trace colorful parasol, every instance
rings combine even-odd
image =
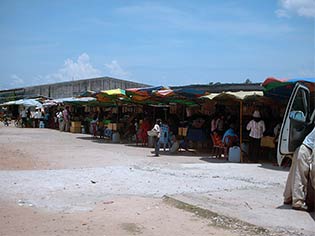
[[[311,92],[314,92],[315,84],[315,78],[305,78],[285,79],[277,79],[273,77],[269,77],[261,84],[264,88],[264,95],[268,97],[272,97],[279,100],[288,100],[294,87],[297,82],[301,83],[305,85],[309,88]]]
[[[100,92],[96,94],[96,97],[98,101],[106,103],[113,103],[113,104],[119,101],[126,100],[128,100],[128,98],[126,95],[126,90],[125,90],[118,88],[117,89],[113,89],[100,91]]]

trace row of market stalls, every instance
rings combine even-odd
[[[127,126],[133,126],[135,120],[140,123],[145,119],[149,119],[152,126],[156,118],[161,118],[175,126],[178,131],[177,135],[185,136],[189,136],[189,140],[202,145],[196,145],[199,147],[206,147],[209,140],[210,126],[211,119],[218,115],[223,115],[228,122],[236,124],[240,144],[246,143],[248,135],[245,126],[250,119],[254,110],[260,110],[267,127],[270,131],[277,121],[281,119],[292,88],[297,81],[303,81],[314,90],[314,84],[315,80],[281,80],[273,78],[267,78],[262,85],[264,91],[241,91],[233,92],[225,91],[218,93],[209,93],[201,90],[193,89],[173,89],[163,86],[148,87],[146,88],[114,89],[102,91],[86,91],[77,97],[57,99],[24,99],[15,101],[11,101],[1,104],[2,107],[26,107],[33,112],[37,109],[42,109],[51,114],[51,118],[55,115],[57,111],[66,106],[70,108],[71,118],[72,122],[81,122],[82,128],[92,120],[95,114],[102,115],[101,119],[106,119],[110,120],[111,127],[115,127],[115,131],[124,133],[128,130]],[[85,126],[85,133],[90,129]],[[77,133],[82,129],[76,129]],[[271,131],[266,135],[272,135]],[[183,128],[187,130],[184,133]]]

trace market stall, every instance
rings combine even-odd
[[[242,144],[243,142],[243,130],[244,126],[243,121],[244,112],[243,114],[244,108],[244,103],[248,102],[249,101],[254,101],[256,102],[263,97],[263,92],[261,91],[240,91],[238,92],[229,92],[215,93],[200,97],[204,100],[208,100],[208,101],[213,103],[214,102],[218,105],[220,104],[229,105],[231,109],[230,113],[238,114],[237,118],[239,123],[239,143]],[[243,162],[243,156],[241,151],[240,154],[240,161]]]

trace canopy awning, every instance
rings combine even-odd
[[[21,105],[27,107],[37,107],[41,108],[42,107],[42,103],[41,103],[35,99],[21,99],[19,100],[11,101],[1,104],[0,105],[1,106],[19,105]]]
[[[126,101],[127,103],[129,99],[126,94],[126,90],[118,88],[116,89],[104,90],[97,93],[96,94],[97,101],[102,102],[100,103],[114,104],[121,101]]]
[[[67,97],[69,98],[65,98],[55,99],[54,101],[59,104],[62,103],[86,103],[96,101],[96,98],[92,97]]]
[[[202,90],[187,88],[182,88],[180,89],[174,89],[174,93],[182,96],[186,98],[198,98],[202,96],[204,96],[208,94],[209,93]]]
[[[81,97],[94,97],[95,96],[97,92],[95,91],[89,90],[87,90],[83,92],[78,96]]]
[[[161,86],[154,86],[156,87],[152,87],[136,88],[130,88],[126,89],[127,94],[131,94],[131,95],[135,94],[137,95],[148,96],[157,91],[162,90],[167,90],[168,88],[169,87]]]
[[[269,77],[261,84],[264,88],[264,95],[268,97],[271,97],[278,100],[288,100],[294,87],[297,82],[301,83],[307,86],[310,90],[310,91],[314,93],[315,87],[315,78],[305,78],[285,79],[278,79],[273,77]]]
[[[135,88],[130,88],[126,89],[126,94],[131,101],[133,102],[145,104],[152,103],[156,103],[156,97],[162,97],[164,96],[162,92],[163,91],[170,91],[168,87],[162,86],[157,86],[153,87]]]
[[[232,92],[228,91],[226,92],[218,93],[214,93],[207,95],[201,97],[201,99],[218,100],[245,100],[250,97],[256,96],[257,97],[261,97],[263,96],[263,92],[261,91],[244,91]]]

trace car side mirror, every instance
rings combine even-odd
[[[306,118],[303,112],[301,111],[291,111],[289,117],[289,118],[294,120],[295,121],[303,122],[304,123],[306,122]]]

